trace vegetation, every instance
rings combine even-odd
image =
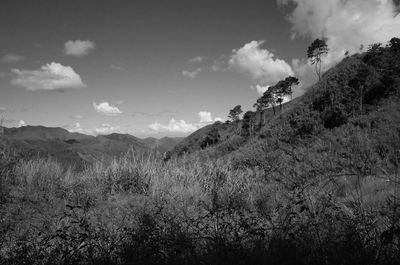
[[[398,39],[392,39],[387,46],[372,45],[366,53],[349,56],[322,76],[321,81],[314,85],[315,97],[305,96],[287,103],[279,115],[273,115],[271,109],[261,109],[257,112],[246,112],[243,119],[231,123],[208,125],[181,142],[167,161],[151,155],[138,155],[131,151],[110,163],[99,162],[78,172],[63,168],[59,163],[51,159],[26,159],[6,149],[1,149],[0,240],[0,263],[11,264],[292,264],[400,264],[400,200],[399,196],[400,136],[400,43]],[[259,122],[261,113],[271,114],[267,120]]]
[[[228,119],[229,118],[233,121],[238,121],[240,118],[240,114],[243,112],[241,108],[241,105],[238,105],[236,106],[232,109],[229,111]]]
[[[322,56],[327,54],[329,50],[325,39],[320,39],[316,38],[308,48],[307,52],[307,56],[313,65],[315,65],[315,69],[318,77],[319,82],[321,79],[321,72],[322,60]]]

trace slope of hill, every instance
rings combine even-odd
[[[273,115],[272,109],[268,109],[262,112],[247,112],[240,121],[224,124],[214,124],[200,129],[186,138],[169,153],[170,156],[178,156],[184,153],[191,153],[197,151],[204,153],[209,157],[219,157],[231,154],[238,150],[253,149],[255,145],[259,145],[263,143],[278,140],[285,143],[303,142],[316,136],[324,134],[335,128],[345,125],[352,122],[359,117],[367,115],[371,112],[395,100],[399,89],[399,56],[398,48],[389,46],[370,50],[363,54],[357,54],[347,58],[325,73],[320,81],[314,85],[302,96],[284,105],[282,111],[277,110],[277,114]]]

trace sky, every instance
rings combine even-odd
[[[0,113],[4,118],[4,126],[11,127],[30,125],[42,125],[52,127],[62,127],[70,131],[91,134],[127,133],[140,137],[185,136],[202,127],[218,120],[225,121],[230,109],[239,104],[244,111],[253,110],[253,104],[266,88],[291,75],[299,77],[301,84],[294,88],[294,96],[300,96],[316,79],[316,75],[306,57],[306,49],[315,38],[326,38],[330,51],[324,61],[325,69],[340,61],[346,52],[355,53],[360,51],[360,46],[378,42],[386,43],[391,37],[400,36],[400,18],[397,0],[248,0],[244,1],[224,0],[157,0],[66,0],[0,0]]]

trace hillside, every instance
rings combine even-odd
[[[381,46],[375,50],[371,48],[368,52],[351,56],[346,58],[324,74],[319,82],[308,89],[304,95],[284,104],[281,112],[277,106],[277,114],[274,115],[271,108],[261,112],[253,111],[246,112],[240,121],[222,124],[218,123],[201,128],[186,138],[169,153],[170,157],[178,156],[187,153],[197,152],[213,157],[234,156],[246,149],[252,150],[257,145],[277,140],[281,142],[294,144],[307,142],[312,143],[316,137],[326,134],[336,128],[354,123],[357,119],[369,117],[378,109],[385,109],[387,105],[392,106],[397,100],[399,78],[398,48],[389,46],[385,48]]]

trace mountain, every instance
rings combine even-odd
[[[109,161],[113,158],[122,155],[128,151],[132,151],[139,155],[156,151],[161,152],[167,151],[180,141],[180,138],[168,138],[166,137],[161,139],[147,138],[143,140],[128,134],[116,134],[93,136],[77,133],[72,133],[62,128],[55,127],[33,126],[24,126],[19,128],[4,128],[4,133],[0,137],[0,148],[8,148],[17,151],[22,157],[29,158],[35,156],[45,157],[50,156],[63,164],[68,166],[72,165],[79,170],[84,168],[85,164],[91,164],[97,161],[104,160]]]
[[[156,150],[162,153],[166,152],[172,149],[173,148],[185,138],[183,137],[164,137],[160,139],[155,138],[151,137],[150,137],[142,139],[142,140],[146,145],[146,146],[153,150]]]

